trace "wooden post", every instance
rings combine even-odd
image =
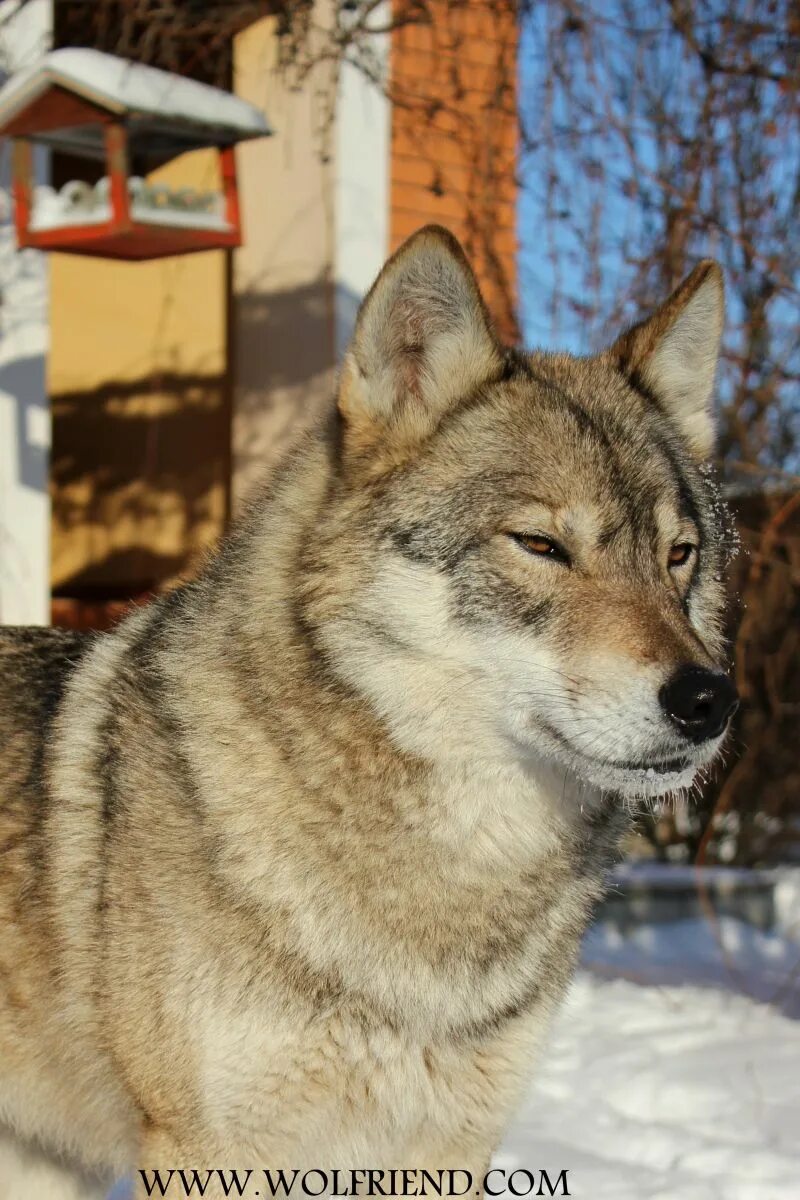
[[[128,186],[128,140],[126,127],[120,123],[112,123],[106,127],[104,136],[107,166],[110,182],[110,196],[113,222],[117,228],[126,229],[131,227],[130,200]]]
[[[22,247],[28,244],[27,234],[30,222],[32,207],[31,177],[32,173],[32,154],[30,141],[25,138],[14,138],[12,145],[12,183],[15,212],[15,226],[18,246]]]

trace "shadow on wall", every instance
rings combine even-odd
[[[337,331],[346,321],[352,329],[361,298],[324,277],[295,289],[262,293],[255,288],[235,298],[233,316],[236,361],[233,446],[235,495],[238,499],[252,489],[298,435],[334,399]]]
[[[152,590],[191,570],[203,553],[221,534],[225,519],[229,437],[226,390],[232,382],[225,375],[196,372],[157,372],[131,381],[110,381],[92,389],[57,393],[52,397],[53,429],[51,484],[53,507],[53,583],[57,594],[90,597],[100,595],[122,597]],[[271,293],[252,291],[234,298],[232,315],[234,372],[233,489],[237,498],[258,484],[299,433],[334,397],[334,290],[329,280],[321,279],[299,288]],[[337,315],[345,311],[353,320],[360,300],[344,290],[337,297]]]
[[[52,397],[53,439],[51,462],[53,582],[55,592],[76,595],[102,591],[109,595],[133,594],[154,588],[190,567],[194,558],[220,534],[224,518],[227,433],[224,400],[225,380],[220,374],[159,373],[130,381],[110,381],[94,389],[58,393]]]
[[[16,481],[26,487],[39,492],[46,492],[48,485],[48,445],[49,439],[47,402],[45,398],[45,359],[42,354],[14,360],[0,367],[0,391],[12,397],[15,403],[16,449]]]

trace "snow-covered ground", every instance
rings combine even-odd
[[[582,971],[558,1020],[536,1081],[494,1164],[502,1168],[545,1169],[552,1181],[565,1168],[571,1196],[594,1200],[788,1200],[800,1193],[800,1025],[765,1006],[734,994],[691,986],[645,987],[624,980],[602,981]]]
[[[545,1169],[551,1181],[565,1168],[571,1196],[594,1200],[785,1200],[800,1195],[800,1022],[784,1014],[800,1015],[800,943],[783,933],[762,933],[729,918],[713,924],[697,920],[643,926],[625,938],[614,927],[595,926],[586,938],[582,969],[559,1016],[528,1097],[494,1163],[500,1168]]]

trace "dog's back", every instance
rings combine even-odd
[[[0,766],[4,812],[15,792],[30,794],[38,791],[38,776],[51,723],[67,681],[91,642],[91,635],[48,628],[0,627],[0,747],[2,751]]]
[[[100,639],[87,634],[40,628],[5,628],[0,630],[0,1057],[0,1197],[5,1186],[15,1187],[17,1167],[29,1187],[39,1180],[43,1195],[62,1196],[62,1186],[84,1189],[77,1194],[89,1196],[104,1185],[64,1167],[38,1144],[67,1150],[77,1163],[105,1158],[108,1142],[118,1139],[123,1160],[130,1151],[122,1133],[130,1113],[120,1122],[113,1103],[126,1109],[126,1099],[113,1080],[101,1044],[95,1014],[87,1011],[85,987],[76,989],[68,935],[71,895],[85,914],[96,907],[96,892],[64,825],[58,787],[54,787],[54,748],[59,740],[56,727],[71,681]],[[15,1130],[23,1150],[15,1151],[3,1133],[4,1127]],[[84,980],[93,976],[96,966],[89,955],[82,955]],[[76,721],[71,734],[77,742],[86,733]],[[74,930],[85,938],[90,929]]]
[[[46,907],[43,902],[48,857],[47,815],[50,793],[46,775],[53,723],[67,683],[92,640],[87,635],[44,628],[0,628],[0,852],[3,868],[0,874],[4,920],[0,921],[0,939],[7,938],[16,924],[36,920],[43,936],[46,932]]]

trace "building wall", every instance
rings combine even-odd
[[[447,226],[462,242],[474,266],[501,333],[510,340],[517,338],[515,257],[517,120],[516,116],[517,6],[509,0],[478,0],[456,7],[443,0],[432,0],[432,23],[405,26],[393,31],[391,53],[392,132],[391,137],[391,244],[393,249],[424,223],[437,222]]]
[[[298,91],[277,68],[276,18],[270,17],[257,22],[236,37],[234,48],[234,91],[267,113],[276,136],[238,147],[244,243],[234,254],[232,290],[233,456],[233,506],[251,492],[296,435],[332,393],[334,360],[334,224],[332,159],[322,140],[322,102],[320,94],[330,77],[317,78]],[[317,6],[319,18],[331,0]]]
[[[10,145],[6,139],[0,147],[0,389],[0,624],[41,624],[49,622],[49,504],[48,489],[50,418],[45,385],[45,370],[48,342],[48,305],[49,273],[47,256],[31,249],[17,253],[13,224]],[[50,0],[35,0],[20,8],[16,0],[0,4],[0,68],[6,72],[28,68],[50,48],[52,13]],[[36,181],[46,182],[48,170],[47,152],[37,152],[34,159]]]
[[[435,219],[450,226],[470,252],[503,332],[513,336],[515,153],[513,114],[516,30],[512,12],[483,0],[459,12],[440,11],[432,29],[410,27],[374,41],[374,56],[387,63],[393,107],[382,91],[351,66],[341,72],[332,125],[325,120],[333,82],[328,68],[318,68],[299,90],[279,69],[275,17],[264,18],[236,36],[232,77],[236,92],[266,110],[276,136],[237,148],[245,244],[230,257],[215,252],[139,265],[52,255],[52,349],[47,373],[54,419],[52,577],[56,589],[126,594],[187,571],[224,526],[228,482],[236,507],[333,393],[336,369],[362,298],[389,251],[422,224]],[[212,156],[198,153],[164,169],[173,181],[206,184]],[[316,20],[330,22],[334,0],[318,0]]]
[[[227,370],[225,253],[218,251],[138,263],[55,254],[51,255],[51,346],[47,372],[53,419],[52,490],[52,581],[54,589],[73,594],[137,592],[186,571],[220,532],[224,524],[227,454],[226,374]],[[212,186],[217,167],[215,153],[203,151],[182,157],[153,175],[177,185]]]
[[[335,95],[330,67],[317,67],[298,90],[277,68],[275,18],[267,18],[250,27],[235,39],[234,78],[236,93],[264,109],[276,130],[275,138],[240,147],[241,185],[246,242],[235,254],[233,282],[234,498],[245,496],[324,405],[332,403],[336,368],[347,345],[359,305],[387,256],[389,236],[389,107],[385,91],[352,65],[343,66]],[[334,0],[317,0],[314,23],[322,27],[332,19]],[[375,62],[388,58],[388,38],[373,38]]]
[[[225,255],[214,253],[133,265],[53,254],[52,349],[47,373],[54,421],[52,580],[61,593],[122,595],[158,584],[188,570],[221,531],[225,519],[226,443],[230,433],[233,508],[257,485],[299,431],[332,396],[337,355],[345,346],[359,302],[380,267],[388,248],[388,109],[385,96],[353,69],[343,72],[332,127],[323,135],[333,77],[323,68],[300,90],[277,69],[276,18],[263,18],[235,37],[233,60],[233,90],[267,112],[276,136],[237,147],[244,244],[233,255],[228,294]],[[164,168],[162,175],[189,185],[206,185],[213,156],[198,153]],[[319,0],[316,18],[324,23],[332,13],[332,0]],[[230,388],[232,429],[227,430],[226,391]]]

